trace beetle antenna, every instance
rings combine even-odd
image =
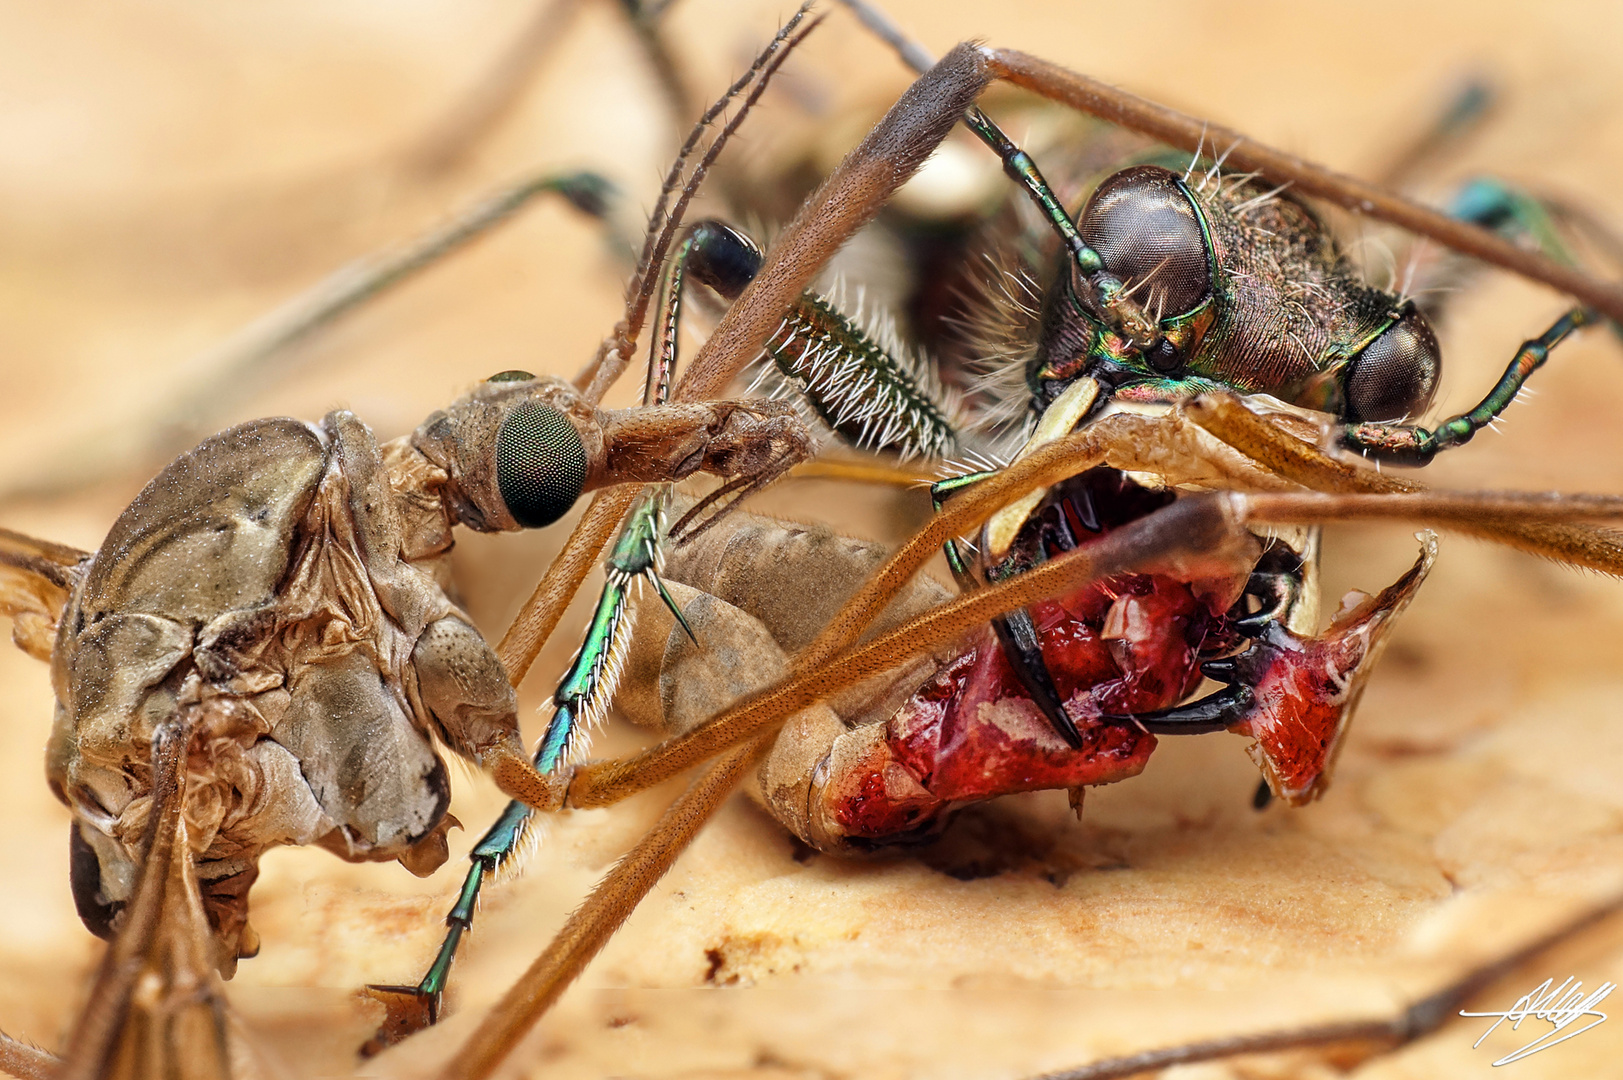
[[[637,343],[659,276],[654,269],[662,265],[681,224],[683,215],[709,168],[789,55],[821,21],[821,16],[799,30],[810,8],[809,0],[785,24],[757,56],[751,67],[718,98],[695,124],[667,174],[654,207],[636,269],[627,286],[627,308],[622,323],[576,384],[587,385],[586,396],[596,401],[623,370]],[[683,172],[708,127],[747,89],[739,110],[719,132],[684,183]],[[610,350],[618,352],[618,364],[611,364],[606,357]]]

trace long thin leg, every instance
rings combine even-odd
[[[1299,194],[1321,199],[1349,211],[1395,225],[1492,264],[1552,286],[1615,319],[1623,316],[1623,286],[1604,282],[1539,253],[1526,250],[1491,232],[1455,218],[1388,190],[1263,145],[1234,130],[1181,113],[1018,50],[984,48],[990,75],[1072,108],[1147,135],[1167,145],[1195,154],[1207,145],[1223,146],[1227,163],[1238,172],[1254,172],[1274,184],[1288,184]],[[842,0],[848,7],[869,9],[863,21],[871,28],[884,27],[879,36],[894,47],[905,62],[919,71],[929,62],[929,52],[911,42],[868,0]]]
[[[1550,948],[1586,930],[1623,909],[1623,896],[1594,907],[1545,935],[1491,963],[1478,968],[1391,1017],[1319,1025],[1210,1040],[1098,1061],[1078,1068],[1043,1074],[1031,1080],[1115,1080],[1173,1066],[1223,1059],[1239,1055],[1334,1047],[1342,1054],[1355,1047],[1360,1051],[1357,1061],[1393,1051],[1437,1031],[1479,992]],[[1349,1068],[1351,1063],[1341,1061],[1340,1068]]]
[[[37,495],[57,496],[105,478],[106,461],[127,458],[169,458],[208,432],[217,417],[275,362],[361,306],[426,271],[511,220],[543,194],[560,195],[580,212],[604,220],[614,193],[610,183],[594,173],[547,173],[525,178],[489,194],[440,225],[389,250],[364,257],[337,270],[188,363],[190,369],[202,372],[161,416],[138,425],[123,420],[118,427],[78,440],[90,453],[69,456],[53,466],[28,474],[14,485],[0,491],[0,501]]]
[[[1310,489],[1324,492],[1411,493],[1427,490],[1417,482],[1336,459],[1269,424],[1230,395],[1207,394],[1183,406],[1189,418],[1227,444],[1265,466],[1271,472]],[[1454,526],[1463,532],[1524,550],[1534,554],[1623,578],[1623,536],[1615,531],[1582,524],[1527,520],[1477,524],[1461,523]]]
[[[666,257],[679,232],[686,208],[696,194],[707,172],[790,54],[820,22],[820,18],[800,30],[810,6],[808,1],[780,29],[744,74],[734,82],[695,124],[666,177],[650,217],[643,248],[627,292],[625,316],[601,346],[597,355],[574,380],[588,401],[596,405],[629,365]],[[684,183],[681,174],[704,132],[739,94],[745,94],[740,106],[702,155]],[[694,397],[684,398],[678,393],[678,400],[700,400]]]
[[[407,168],[430,177],[450,172],[462,164],[521,103],[525,91],[582,6],[580,0],[545,0],[471,89],[449,106],[404,157]]]
[[[677,390],[678,401],[714,398],[755,357],[780,322],[783,313],[806,288],[815,274],[852,233],[872,219],[893,193],[912,176],[990,81],[984,57],[970,45],[958,46],[909,89],[806,202],[769,251],[760,272],[731,307],[701,349]]]
[[[1383,149],[1385,163],[1371,172],[1377,184],[1388,189],[1401,188],[1421,174],[1428,172],[1443,158],[1449,155],[1481,128],[1498,104],[1499,88],[1491,78],[1480,74],[1473,74],[1454,86],[1443,107],[1407,140],[1396,147]]]

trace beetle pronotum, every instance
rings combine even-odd
[[[860,996],[864,1003],[852,1007],[857,1012],[884,1012],[893,1023],[877,1025],[855,1021],[841,1026],[849,1044],[838,1048],[817,1047],[837,1060],[837,1055],[848,1055],[844,1060],[895,1062],[899,1069],[909,1054],[928,1060],[932,1052],[925,1044],[930,1038],[925,1016],[932,1025],[939,1022],[945,1010],[972,1002],[976,1009],[995,1009],[1002,1026],[989,1034],[984,1043],[978,1041],[968,1051],[962,1045],[944,1044],[936,1049],[953,1058],[959,1069],[970,1069],[972,1060],[986,1071],[1012,1074],[1047,1063],[1053,1065],[1079,1060],[1111,1044],[1109,1035],[1084,1036],[1080,1028],[1086,1023],[1095,1032],[1103,1032],[1104,1024],[1093,1028],[1103,993],[1089,997],[1084,991],[1067,1000],[1056,1000],[1050,994],[993,995],[977,989],[941,990],[943,984],[933,972],[948,972],[948,977],[980,972],[983,978],[1047,979],[1062,983],[1078,981],[1077,970],[1092,974],[1085,978],[1098,985],[1108,979],[1135,986],[1135,978],[1154,983],[1156,972],[1178,969],[1190,963],[1188,952],[1161,954],[1141,941],[1130,947],[1122,940],[1122,928],[1138,924],[1131,908],[1134,894],[1112,900],[1109,889],[1119,887],[1122,875],[1102,875],[1098,891],[1089,890],[1088,917],[1099,920],[1097,927],[1105,932],[1095,943],[1076,955],[1074,968],[1055,961],[1038,962],[1029,952],[990,961],[983,953],[979,961],[972,947],[965,956],[961,933],[950,928],[929,929],[932,924],[920,919],[913,927],[902,913],[877,913],[874,906],[900,903],[903,897],[916,890],[921,901],[958,905],[959,911],[976,920],[991,920],[996,926],[986,935],[989,951],[1009,951],[1011,937],[998,937],[1006,933],[1030,940],[1043,926],[1053,926],[1067,916],[1044,906],[1054,890],[1046,883],[1017,876],[966,884],[939,879],[916,864],[906,863],[883,869],[830,866],[827,860],[818,860],[808,869],[799,869],[789,861],[786,849],[745,810],[730,811],[730,833],[704,842],[712,845],[709,856],[698,855],[677,871],[684,876],[670,880],[662,894],[667,897],[666,910],[643,915],[629,930],[632,935],[604,959],[612,965],[618,962],[620,977],[612,967],[600,977],[615,980],[617,977],[634,983],[684,983],[702,976],[703,970],[690,970],[703,949],[672,949],[667,960],[657,944],[665,934],[700,946],[720,938],[730,942],[747,941],[751,932],[748,913],[718,911],[699,902],[700,915],[682,916],[685,907],[675,896],[678,892],[697,898],[705,890],[700,870],[713,874],[709,886],[725,893],[748,882],[756,891],[770,891],[763,877],[763,866],[778,873],[765,873],[765,880],[796,875],[780,885],[828,895],[832,925],[851,927],[850,919],[868,919],[868,930],[846,946],[822,942],[817,950],[807,950],[813,965],[839,966],[842,960],[865,973],[875,985],[891,980],[913,983],[932,983],[939,988],[916,997],[872,991]],[[749,1033],[752,1025],[771,1015],[772,1005],[763,995],[736,994],[720,1003],[708,998],[674,1003],[647,994],[607,998],[578,993],[570,1006],[581,1011],[577,1017],[598,1017],[598,1022],[589,1028],[583,1022],[576,1030],[590,1034],[569,1040],[569,1050],[584,1055],[601,1052],[604,1066],[615,1061],[614,1054],[628,1052],[628,1044],[639,1041],[646,1045],[641,1052],[661,1054],[658,1033],[669,1029],[661,1018],[679,1013],[662,1013],[662,1009],[724,1010],[724,1037],[703,1047],[689,1043],[674,1034],[673,1041],[695,1055],[709,1055],[694,1061],[728,1061],[727,1055],[747,1054],[764,1043],[771,1049],[759,1055],[763,1069],[778,1061],[799,1061],[809,1045],[809,1039],[799,1041],[793,1031],[780,1028],[770,1038],[760,1039]],[[1548,381],[1540,381],[1548,389],[1540,408],[1513,413],[1514,440],[1481,443],[1462,456],[1456,469],[1479,467],[1492,474],[1475,478],[1477,482],[1508,486],[1555,486],[1562,473],[1554,472],[1548,478],[1515,470],[1581,468],[1603,469],[1612,455],[1592,454],[1587,461],[1555,455],[1558,464],[1545,466],[1530,457],[1529,445],[1542,447],[1543,445],[1571,445],[1558,435],[1580,423],[1572,418],[1594,419],[1598,425],[1610,415],[1603,411],[1609,396],[1593,390],[1608,376],[1604,356],[1595,357],[1593,348],[1573,346],[1547,374]],[[1519,619],[1524,633],[1545,635],[1542,641],[1532,641],[1530,658],[1523,663],[1547,665],[1557,676],[1540,675],[1537,686],[1551,690],[1559,684],[1562,692],[1581,697],[1583,691],[1574,689],[1589,684],[1595,668],[1606,669],[1604,662],[1594,659],[1596,650],[1605,646],[1594,642],[1594,627],[1606,625],[1604,613],[1587,609],[1577,635],[1589,645],[1560,637],[1567,619],[1530,612],[1531,600],[1512,603],[1506,599],[1498,627],[1490,633],[1486,614],[1470,619],[1466,625],[1435,615],[1435,622],[1411,631],[1410,636],[1427,648],[1447,649],[1447,642],[1472,641],[1481,649],[1503,640],[1503,626]],[[1130,830],[1132,820],[1174,822],[1179,815],[1196,823],[1187,827],[1197,838],[1212,838],[1235,824],[1225,819],[1225,807],[1236,801],[1232,793],[1227,797],[1214,793],[1209,798],[1201,791],[1168,792],[1148,778],[1108,794],[1090,807],[1090,813],[1103,814],[1106,826],[1113,820]],[[1520,340],[1528,332],[1536,318],[1493,317],[1490,326],[1478,331],[1478,319],[1462,320],[1471,340],[1466,346],[1450,340],[1451,384],[1461,385],[1467,397],[1476,385],[1464,368],[1478,362],[1488,371],[1503,362],[1506,343]],[[1337,957],[1354,970],[1361,965],[1360,952],[1352,943],[1336,943],[1337,921],[1328,917],[1349,912],[1331,910],[1352,902],[1326,898],[1327,908],[1290,912],[1284,945],[1275,938],[1271,947],[1307,949],[1322,964],[1332,968]],[[1473,559],[1480,579],[1497,583],[1496,593],[1509,593],[1514,600],[1518,589],[1533,592],[1534,588],[1520,583],[1558,581],[1547,587],[1571,590],[1566,595],[1591,596],[1583,582],[1538,577],[1525,564],[1513,563],[1484,552],[1475,552],[1471,545],[1452,543],[1443,567]],[[1119,69],[1094,56],[1071,55],[1036,39],[1029,39],[1040,52],[1117,80],[1167,93],[1158,87],[1148,87],[1141,72],[1153,70],[1159,73],[1165,65],[1148,66],[1146,58],[1130,61],[1131,43],[1125,30],[1142,33],[1144,23],[1135,19],[1133,28],[1117,28],[1112,48],[1101,46],[1100,52],[1115,56]],[[483,932],[486,935],[461,971],[464,1008],[476,1008],[476,995],[493,992],[502,980],[498,977],[488,990],[481,986],[477,965],[503,959],[495,954],[518,953],[523,950],[503,934],[514,934],[535,917],[528,910],[493,922]],[[1134,1014],[1129,1022],[1117,1011],[1107,1022],[1135,1024],[1135,1035],[1158,1023],[1173,1025],[1180,1020],[1204,1031],[1228,1030],[1228,1019],[1217,1012],[1202,1016],[1170,995],[1146,1004],[1143,1013]],[[634,806],[616,812],[606,823],[601,815],[582,815],[585,820],[562,825],[556,830],[555,841],[583,836],[588,827],[595,831],[607,826],[610,834],[589,842],[606,855],[620,847],[634,827],[628,816],[636,813]],[[1374,695],[1382,688],[1380,683],[1372,690],[1360,727],[1377,736],[1376,746],[1403,747],[1428,737],[1421,725],[1393,721],[1394,727],[1385,728],[1384,742],[1380,741],[1382,729],[1370,722],[1377,717]],[[1192,891],[1188,898],[1192,902],[1178,913],[1188,916],[1188,921],[1170,919],[1157,925],[1200,927],[1208,942],[1267,940],[1242,933],[1235,939],[1226,937],[1221,921],[1205,921]],[[1246,55],[1243,41],[1235,41],[1227,52],[1207,38],[1199,51],[1230,59],[1225,64],[1205,69],[1205,83],[1232,81],[1229,64],[1245,65],[1237,59]],[[864,1034],[877,1028],[889,1030],[889,1038],[914,1030],[918,1038],[909,1041],[912,1049],[891,1058],[866,1040],[885,1036]],[[1446,707],[1432,706],[1462,719],[1462,725],[1470,724],[1471,696],[1438,694]],[[1159,852],[1177,854],[1176,831],[1172,826],[1157,830],[1152,826],[1147,842]],[[1018,28],[1003,34],[985,20],[966,22],[964,29],[984,32],[996,42],[1020,40]],[[357,962],[357,973],[347,984],[378,978],[381,974],[373,965],[377,955],[364,956]],[[1403,681],[1412,685],[1392,689],[1392,701],[1402,700],[1398,694],[1428,693],[1425,682],[1413,676]],[[1011,1045],[1010,1031],[1031,1031],[1042,1027],[1044,1033],[1025,1046]],[[1250,121],[1245,109],[1237,103],[1203,109]],[[1065,1039],[1067,1048],[1088,1040],[1087,1052],[1067,1052],[1050,1044],[1043,1049],[1041,1039]],[[1366,850],[1357,843],[1358,837],[1340,837],[1346,859]],[[1100,42],[1100,33],[1080,26],[1068,40]],[[1183,100],[1206,100],[1195,95],[1201,92],[1201,80],[1193,80],[1183,93],[1173,89]],[[882,951],[894,957],[875,958],[870,945],[875,934],[884,934],[886,941]],[[25,743],[31,749],[16,756],[29,764],[30,774],[23,779],[34,785],[32,748],[38,737]],[[1526,431],[1544,418],[1553,427],[1548,440]],[[1589,744],[1605,748],[1606,730],[1598,722],[1590,724],[1594,740]],[[1238,982],[1244,980],[1220,963],[1207,976],[1208,985],[1227,973]],[[1575,672],[1564,665],[1571,656],[1590,658],[1588,670]],[[1182,766],[1192,772],[1223,768],[1202,758]],[[1357,921],[1357,909],[1352,910],[1355,925],[1373,933],[1385,929],[1380,921]],[[1579,777],[1594,769],[1598,753],[1573,766]],[[1051,804],[1038,805],[1032,812],[1037,819],[1057,816]],[[1110,994],[1109,1010],[1131,1010],[1132,1004]],[[1384,575],[1361,570],[1352,576],[1361,583],[1381,579]],[[534,888],[564,891],[557,879],[547,882],[544,877]],[[1472,602],[1488,605],[1489,610],[1502,610],[1492,605],[1500,596],[1475,597]],[[1561,386],[1584,387],[1583,401],[1577,393],[1563,397]],[[1423,95],[1430,84],[1416,79],[1411,97]],[[1597,826],[1588,834],[1597,844],[1604,842],[1604,827]],[[1051,16],[1045,30],[1063,27],[1063,16]],[[1603,473],[1590,473],[1587,478],[1604,487],[1608,479]],[[764,978],[772,956],[767,954],[755,974]],[[1288,825],[1289,830],[1308,830],[1308,837],[1317,837],[1312,825]],[[731,863],[739,845],[754,855]],[[543,855],[533,870],[542,873],[553,855]],[[1101,964],[1122,965],[1117,975],[1101,972]],[[1209,812],[1218,816],[1204,827],[1199,824],[1202,814]],[[1500,457],[1476,467],[1464,459],[1472,459],[1473,463],[1488,455]],[[431,919],[443,903],[437,900],[424,913]],[[1453,482],[1459,486],[1470,486],[1471,479],[1457,474]],[[582,1059],[582,1072],[594,1071],[590,1056]],[[1473,575],[1461,566],[1455,580],[1470,579]],[[1490,701],[1474,707],[1503,710],[1505,707]],[[905,13],[900,13],[911,26],[926,25]],[[1315,156],[1336,157],[1336,154],[1315,147]],[[1400,775],[1417,767],[1412,763],[1398,766]],[[634,1020],[614,1027],[602,1026],[606,1021]],[[1138,976],[1127,962],[1129,958],[1141,964]],[[1248,1022],[1255,1020],[1255,1005],[1246,1009]],[[1356,149],[1344,150],[1344,161],[1354,159]],[[1448,663],[1438,658],[1430,670],[1434,672]],[[1144,1038],[1144,1043],[1172,1041],[1170,1038]],[[270,948],[256,965],[271,962]],[[1322,42],[1313,40],[1314,56],[1318,57]],[[493,368],[482,362],[476,370],[483,374]],[[589,872],[575,871],[576,880],[591,877]],[[1428,593],[1441,592],[1440,583],[1434,581]],[[821,997],[814,988],[795,992]],[[1473,32],[1484,33],[1480,23],[1469,24]],[[560,1033],[571,1028],[567,1021],[554,1029]],[[1335,818],[1320,827],[1335,831]],[[1255,67],[1268,71],[1268,66],[1258,57]],[[1200,983],[1199,974],[1179,984]],[[918,1027],[909,1028],[908,1017],[917,1017]],[[1046,1015],[1054,1019],[1044,1026],[1037,1018]],[[490,949],[489,942],[503,941],[501,949]],[[1410,621],[1421,619],[1423,609],[1411,614]],[[1259,858],[1266,858],[1265,846],[1256,849]],[[544,927],[535,927],[533,936],[542,937]],[[1244,818],[1238,823],[1242,837],[1246,833]],[[1202,864],[1202,871],[1217,873],[1209,864]],[[1184,938],[1185,943],[1202,941],[1199,936]],[[1005,902],[997,908],[990,907],[994,898]],[[1597,183],[1590,191],[1599,192],[1607,189]],[[839,883],[839,889],[825,888],[833,880]],[[1605,431],[1585,424],[1583,431]],[[1098,837],[1085,826],[1083,836]],[[1331,978],[1331,972],[1323,972],[1321,983]],[[1604,698],[1595,705],[1604,714]],[[394,879],[378,888],[394,888]],[[1594,1040],[1605,1036],[1599,1031],[1588,1038]],[[1581,1050],[1582,1041],[1566,1049]],[[592,327],[592,334],[601,333],[601,325]],[[1189,888],[1198,890],[1198,882],[1190,881]],[[1605,131],[1597,139],[1605,147]],[[1141,794],[1134,794],[1140,786],[1149,788]],[[1568,602],[1598,604],[1600,600]],[[245,965],[245,977],[255,965]],[[559,1036],[542,1036],[556,1043]],[[1345,771],[1341,784],[1350,784]],[[1205,782],[1216,785],[1217,780],[1207,777]],[[1073,917],[1078,905],[1069,905]],[[47,529],[36,525],[35,531],[47,532]],[[1413,906],[1403,912],[1412,917]],[[1237,799],[1243,804],[1243,787]],[[1165,894],[1177,898],[1177,890]],[[1309,43],[1300,42],[1305,53]],[[1314,131],[1320,122],[1313,117]],[[806,918],[801,925],[814,924]],[[1384,120],[1387,114],[1380,114],[1378,120]]]

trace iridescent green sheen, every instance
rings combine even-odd
[[[1532,373],[1547,361],[1550,350],[1577,329],[1598,321],[1599,315],[1582,308],[1575,308],[1562,316],[1540,337],[1525,342],[1498,382],[1477,406],[1466,412],[1443,421],[1433,431],[1415,425],[1370,423],[1346,426],[1341,441],[1350,448],[1401,464],[1424,465],[1439,452],[1464,444],[1508,407]]]
[[[554,694],[555,712],[533,760],[539,772],[550,773],[563,764],[582,720],[600,709],[608,689],[603,680],[623,642],[631,582],[645,574],[653,577],[660,594],[691,638],[692,633],[655,572],[663,509],[663,492],[654,492],[639,502],[628,519],[605,566],[609,575],[583,645]],[[470,852],[471,865],[453,909],[446,915],[447,933],[435,958],[414,992],[435,999],[442,993],[463,934],[470,929],[482,884],[502,867],[522,843],[534,811],[514,799]]]

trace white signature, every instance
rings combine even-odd
[[[1608,1015],[1594,1008],[1616,988],[1617,983],[1605,982],[1586,996],[1582,992],[1583,984],[1570,977],[1558,986],[1549,978],[1531,992],[1519,998],[1509,1010],[1477,1012],[1460,1011],[1461,1017],[1495,1017],[1495,1021],[1472,1046],[1474,1050],[1503,1023],[1510,1020],[1512,1030],[1518,1030],[1523,1021],[1532,1018],[1553,1024],[1553,1029],[1519,1049],[1493,1062],[1494,1067],[1506,1065],[1575,1037],[1605,1021]],[[1573,1030],[1565,1030],[1586,1017],[1589,1022]]]

